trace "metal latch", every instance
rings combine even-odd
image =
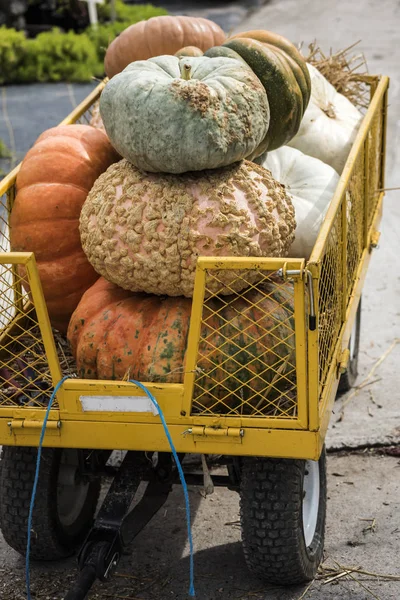
[[[193,426],[184,431],[184,435],[188,434],[193,435],[196,441],[208,441],[207,438],[213,438],[213,441],[229,442],[235,441],[240,443],[244,435],[244,429],[232,427],[221,427],[199,426]]]
[[[314,294],[313,281],[311,272],[307,269],[303,270],[290,270],[286,268],[286,262],[284,267],[278,270],[276,273],[286,281],[289,278],[298,277],[302,277],[304,272],[306,276],[309,299],[309,329],[314,332],[316,328],[316,324],[315,301]]]
[[[14,419],[7,423],[11,433],[15,432],[22,430],[21,433],[32,434],[37,434],[38,430],[41,430],[43,426],[43,421],[36,420],[22,419]],[[49,420],[46,424],[46,434],[60,435],[59,431],[61,427],[61,421]]]
[[[375,231],[371,234],[370,245],[370,251],[378,247],[378,245],[381,233],[380,231]]]
[[[348,348],[346,348],[342,353],[339,360],[338,367],[338,371],[340,375],[345,373],[347,370],[348,365],[350,358],[350,352]]]
[[[303,276],[304,270],[302,269],[288,269],[287,267],[287,263],[284,263],[283,267],[277,270],[277,275],[282,278],[286,281],[289,279],[297,278],[302,278]]]

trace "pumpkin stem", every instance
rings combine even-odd
[[[191,72],[192,68],[190,64],[186,63],[184,63],[180,65],[180,67],[181,75],[184,80],[190,80],[191,78]]]

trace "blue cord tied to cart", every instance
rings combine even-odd
[[[27,543],[25,567],[26,569],[26,578],[27,600],[31,600],[30,583],[30,547],[31,543],[32,521],[34,507],[40,469],[41,456],[44,437],[48,419],[51,408],[56,395],[59,389],[68,376],[65,376],[57,383],[49,400],[40,435],[38,449],[35,474],[32,491],[29,511],[27,529]]]
[[[191,528],[190,506],[188,490],[183,470],[162,411],[156,399],[147,387],[135,380],[128,381],[144,391],[156,409],[159,415],[177,467],[184,494],[188,536],[190,552],[190,579],[189,596],[195,597],[194,578],[194,566],[193,543]],[[36,494],[39,477],[42,448],[49,414],[56,395],[61,386],[69,377],[65,375],[57,384],[54,389],[50,398],[44,418],[43,424],[40,435],[38,449],[35,473],[30,505],[28,520],[26,559],[26,578],[27,600],[32,600],[30,589],[30,548],[31,542],[32,520]]]
[[[145,392],[148,397],[158,412],[168,441],[177,467],[184,495],[186,511],[187,528],[190,553],[190,580],[189,595],[194,598],[195,595],[194,580],[194,567],[193,544],[191,525],[190,506],[188,490],[183,470],[169,431],[162,411],[156,399],[147,387],[135,380],[129,380],[129,382],[134,384]]]

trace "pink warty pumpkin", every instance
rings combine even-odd
[[[125,289],[162,295],[191,297],[193,292],[197,256],[236,256],[241,257],[286,256],[294,237],[295,222],[293,205],[283,186],[275,181],[266,169],[246,161],[221,169],[177,175],[143,173],[123,159],[108,169],[96,182],[88,196],[81,213],[80,226],[82,246],[90,262],[98,273]],[[244,285],[235,272],[222,270],[208,287],[211,292],[229,294],[243,289]]]

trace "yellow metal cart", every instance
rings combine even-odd
[[[313,578],[322,556],[326,500],[324,441],[339,382],[343,390],[351,385],[357,359],[361,292],[372,251],[377,246],[383,199],[388,77],[368,76],[363,79],[370,89],[370,102],[309,261],[287,258],[198,258],[184,376],[181,384],[144,383],[158,401],[178,453],[218,454],[225,457],[229,475],[215,479],[219,485],[227,485],[240,492],[243,546],[247,564],[253,572],[274,583],[294,583]],[[133,529],[139,530],[163,502],[175,478],[168,441],[156,410],[152,410],[144,390],[128,381],[83,380],[69,375],[60,386],[47,423],[37,499],[36,536],[32,541],[32,558],[57,558],[75,551],[87,535],[80,557],[81,570],[87,574],[87,590],[93,577],[107,578],[117,562],[121,547],[121,527],[127,523],[126,514],[140,478],[148,479],[150,492]],[[4,537],[17,551],[25,552],[27,516],[38,445],[47,405],[54,387],[69,372],[49,321],[34,254],[10,251],[8,219],[13,203],[18,166],[0,184],[1,209],[0,270],[1,300],[0,325],[0,443],[4,446],[0,470],[0,516]],[[240,315],[240,326],[233,316],[228,340],[223,299],[219,310],[209,289],[224,269],[232,271],[232,277],[258,289],[269,298],[269,312],[240,292],[245,307]],[[115,476],[114,484],[126,490],[124,506],[118,508],[111,499],[91,529],[102,474],[111,450],[129,450],[123,470]],[[105,86],[103,82],[62,123],[89,122],[91,108]],[[258,331],[277,341],[251,358],[255,320]],[[144,453],[156,453],[149,474],[143,460]],[[67,598],[85,598],[76,591]],[[48,499],[52,493],[54,500],[50,511]]]

